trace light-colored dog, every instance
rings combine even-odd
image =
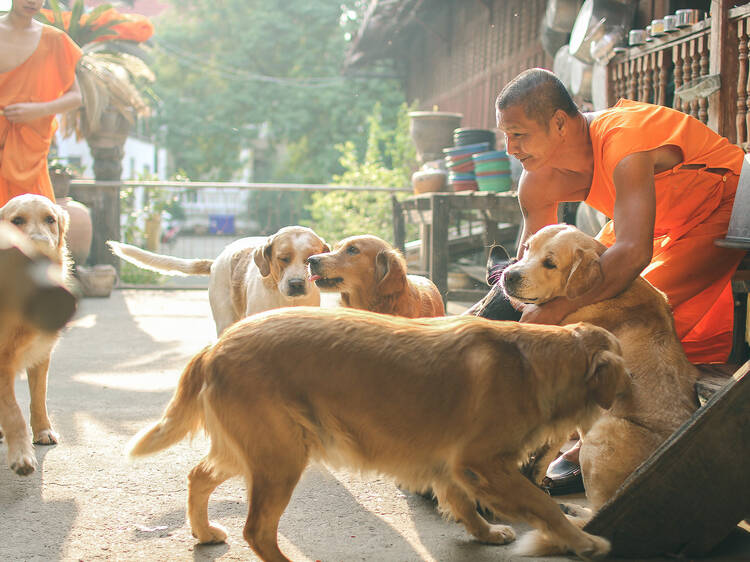
[[[582,532],[565,518],[554,501],[520,474],[518,464],[537,443],[567,435],[577,424],[590,424],[629,384],[616,339],[603,329],[584,324],[562,327],[497,322],[469,316],[411,319],[349,309],[297,308],[276,310],[246,318],[229,328],[215,344],[195,356],[183,372],[177,389],[161,420],[134,437],[129,454],[136,456],[151,454],[173,445],[189,433],[204,428],[211,440],[211,451],[189,474],[188,515],[193,533],[201,543],[224,542],[227,533],[207,518],[208,497],[222,481],[239,474],[248,484],[249,513],[243,535],[253,549],[265,561],[287,560],[277,546],[277,524],[309,460],[391,475],[413,490],[433,489],[443,510],[457,518],[478,541],[505,545],[516,537],[511,526],[489,525],[476,511],[477,500],[510,518],[528,521],[560,545],[584,556],[604,555],[609,549],[608,541]]]
[[[633,377],[632,394],[618,398],[612,408],[590,426],[583,426],[579,429],[582,440],[580,461],[586,494],[592,508],[596,510],[609,499],[628,476],[696,410],[697,402],[694,386],[698,373],[686,356],[676,334],[672,314],[665,295],[639,276],[627,289],[617,296],[582,308],[564,319],[562,323],[587,322],[605,328],[620,340],[626,365]],[[542,229],[528,239],[528,246],[521,260],[507,267],[502,274],[502,287],[511,300],[539,304],[557,297],[574,298],[585,293],[600,280],[602,275],[599,259],[606,247],[588,235],[569,225],[552,225]],[[540,539],[537,554],[551,553]]]
[[[168,274],[199,275],[209,275],[209,299],[218,336],[234,322],[251,314],[275,308],[290,306],[320,306],[320,292],[307,276],[307,259],[312,255],[328,251],[326,243],[310,228],[299,226],[289,226],[282,228],[259,246],[252,238],[242,238],[228,245],[215,260],[205,259],[185,259],[151,253],[131,245],[111,241],[107,242],[111,250],[120,257],[140,267]]]
[[[14,325],[3,327],[3,336],[0,340],[0,423],[8,444],[8,463],[12,470],[21,475],[27,475],[35,469],[36,464],[30,435],[21,411],[15,398],[15,378],[19,371],[26,368],[31,397],[30,412],[34,443],[46,445],[57,443],[60,437],[53,429],[48,416],[46,402],[48,369],[53,348],[59,337],[59,330],[43,330],[23,316],[2,319]],[[68,212],[41,195],[25,194],[13,198],[0,208],[0,221],[13,224],[25,234],[41,253],[48,256],[55,264],[59,281],[63,283],[69,268],[65,237],[69,221]]]
[[[429,279],[416,275],[407,275],[407,267],[403,256],[387,242],[373,235],[358,235],[341,240],[333,252],[312,256],[308,259],[311,278],[322,291],[340,292],[342,305],[348,307],[411,318],[441,316],[445,315],[444,304],[438,289]]]

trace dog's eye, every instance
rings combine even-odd
[[[549,258],[546,258],[542,263],[543,267],[544,267],[548,269],[555,269],[556,267],[555,263]]]
[[[282,256],[284,257],[279,257],[278,260],[283,263],[289,263],[291,262],[291,258],[286,256]]]
[[[54,224],[56,221],[55,217],[51,215],[49,215],[45,217],[45,222],[48,224]]]
[[[24,217],[17,216],[12,218],[10,222],[15,225],[18,226],[22,226],[26,222],[24,218]]]
[[[355,255],[361,252],[359,250],[356,246],[349,246],[346,251],[347,254],[351,255]]]

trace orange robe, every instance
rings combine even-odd
[[[656,214],[652,262],[641,275],[666,294],[673,309],[676,330],[688,357],[694,363],[724,363],[731,350],[733,321],[733,303],[730,280],[745,252],[715,247],[714,240],[726,234],[744,155],[743,151],[693,117],[670,108],[621,99],[616,105],[597,116],[590,126],[594,157],[594,175],[586,203],[612,218],[616,194],[613,182],[614,167],[627,155],[669,145],[677,146],[682,150],[684,161],[674,168],[655,175]],[[610,220],[597,237],[609,247],[615,242],[615,225]],[[686,165],[701,165],[700,169],[690,170],[681,168]],[[708,172],[706,168],[725,169],[723,173]]]
[[[81,56],[81,50],[65,33],[51,26],[44,26],[38,46],[26,60],[14,69],[0,74],[0,108],[16,103],[53,101],[70,89],[74,83],[76,65]],[[47,168],[47,156],[53,136],[58,126],[54,116],[47,116],[25,123],[11,123],[0,114],[0,207],[16,195],[27,193],[41,194],[54,201],[54,196]]]

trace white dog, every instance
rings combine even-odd
[[[310,255],[331,251],[325,242],[311,229],[300,226],[289,226],[281,229],[260,246],[251,238],[242,238],[228,245],[215,260],[205,259],[185,259],[151,253],[131,245],[111,241],[107,242],[111,250],[120,257],[140,267],[168,274],[209,275],[209,299],[218,335],[235,322],[251,314],[275,308],[290,306],[320,306],[320,291],[307,275],[307,259]]]

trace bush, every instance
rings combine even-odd
[[[366,153],[360,163],[353,141],[349,141],[337,147],[341,154],[340,162],[346,172],[333,178],[333,185],[406,188],[410,185],[410,177],[416,166],[416,154],[409,132],[409,108],[405,103],[400,107],[395,130],[384,129],[380,104],[376,104],[368,121],[369,130]],[[372,234],[393,242],[391,193],[378,192],[360,192],[342,191],[338,192],[321,192],[313,194],[311,203],[308,207],[312,220],[311,227],[330,243],[353,235]],[[410,193],[396,193],[396,197],[405,199]]]

